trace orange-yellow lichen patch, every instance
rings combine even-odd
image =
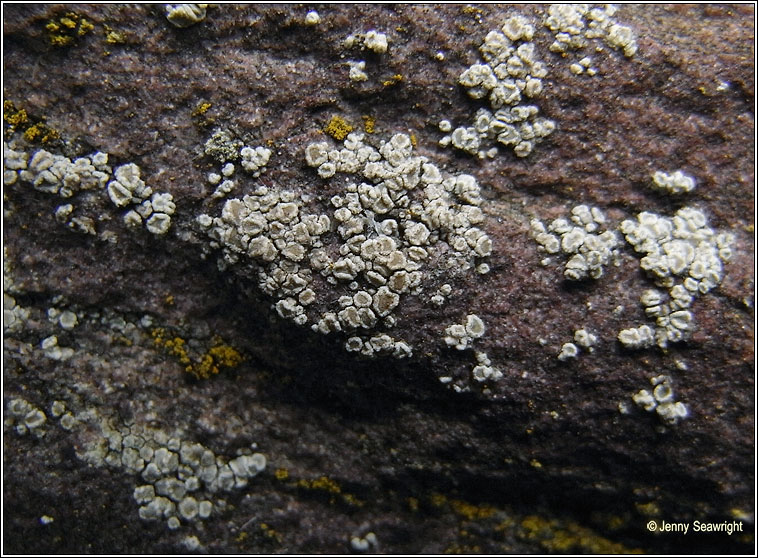
[[[339,116],[335,115],[330,120],[323,131],[337,140],[341,141],[345,139],[349,133],[353,131],[353,126],[348,123],[345,119]]]
[[[29,142],[40,142],[44,144],[47,144],[60,139],[60,133],[56,130],[43,123],[37,123],[24,130],[24,139]]]
[[[201,101],[192,112],[192,116],[195,117],[205,115],[206,112],[212,107],[212,103],[205,101]]]
[[[48,32],[48,41],[51,45],[59,47],[69,46],[74,42],[76,38],[82,37],[90,32],[94,29],[94,24],[85,18],[73,12],[68,12],[63,16],[49,20],[44,27]]]
[[[367,134],[371,134],[375,133],[375,128],[376,120],[373,116],[365,115],[361,117],[363,121],[364,125],[364,130]]]
[[[454,512],[459,515],[468,520],[483,519],[489,518],[495,514],[496,510],[494,507],[486,505],[477,506],[461,500],[451,500],[450,504]]]
[[[285,468],[280,468],[275,471],[275,478],[280,481],[283,481],[289,478],[289,471]]]
[[[395,74],[386,80],[382,82],[382,85],[386,87],[393,86],[403,81],[404,78],[403,78],[402,74]]]
[[[234,368],[240,365],[244,359],[241,353],[229,345],[223,343],[219,340],[215,340],[216,344],[202,354],[192,357],[184,339],[178,336],[171,337],[164,328],[154,328],[151,333],[155,345],[177,359],[187,372],[199,379],[205,379],[217,374],[223,369]]]
[[[25,109],[17,109],[12,101],[8,100],[5,100],[3,106],[4,107],[3,116],[4,121],[8,127],[9,131],[13,132],[17,129],[23,129],[28,124],[29,120],[27,113]]]
[[[106,43],[111,44],[123,44],[127,42],[127,37],[125,33],[117,31],[111,28],[107,25],[104,26],[105,38]]]
[[[553,553],[571,553],[575,552],[595,554],[617,554],[640,553],[640,550],[630,549],[621,544],[616,543],[598,535],[591,530],[570,521],[566,522],[532,515],[524,518],[520,523],[518,531],[519,538],[536,542],[547,551]]]

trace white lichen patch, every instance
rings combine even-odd
[[[7,427],[12,428],[17,434],[22,435],[31,434],[36,437],[42,437],[45,433],[44,427],[47,421],[47,417],[42,410],[23,398],[14,398],[7,402],[4,425]]]
[[[365,61],[349,61],[347,62],[349,69],[349,79],[354,82],[363,82],[368,80],[368,76],[365,71],[366,65]]]
[[[563,218],[554,219],[546,228],[543,223],[535,219],[531,221],[531,231],[541,250],[550,255],[561,253],[569,257],[564,269],[564,276],[570,280],[599,279],[602,275],[606,266],[617,258],[618,238],[614,230],[599,231],[606,223],[605,215],[600,209],[583,205],[572,208],[570,220]]]
[[[41,341],[40,346],[43,351],[44,356],[50,359],[61,361],[70,359],[74,354],[74,349],[67,347],[60,347],[58,344],[58,339],[56,335],[51,335]]]
[[[23,307],[17,303],[16,299],[8,292],[4,292],[3,299],[3,328],[4,334],[14,333],[21,330],[28,319],[30,314],[28,309]]]
[[[236,165],[230,161],[237,161],[248,175],[257,178],[264,172],[272,154],[271,149],[261,146],[254,147],[244,145],[238,140],[234,140],[229,133],[216,131],[206,143],[206,154],[219,161],[219,173],[213,172],[208,174],[207,179],[210,184],[217,187],[211,195],[211,199],[220,199],[225,197],[237,187],[238,179],[235,179]]]
[[[592,333],[584,327],[575,331],[574,336],[574,341],[577,345],[583,349],[587,350],[589,352],[593,352],[595,346],[598,340],[596,335]]]
[[[547,75],[547,68],[537,57],[535,44],[530,42],[534,32],[533,26],[522,16],[513,16],[505,20],[501,30],[494,30],[487,34],[480,49],[483,61],[472,65],[460,75],[459,82],[473,99],[486,99],[492,111],[482,108],[477,112],[471,125],[467,127],[458,127],[440,140],[440,145],[450,145],[481,158],[494,157],[497,153],[497,147],[491,144],[501,144],[512,149],[517,156],[526,157],[537,143],[554,131],[555,122],[538,116],[539,108],[526,102],[539,96],[543,89],[543,80]],[[440,123],[440,129],[445,132],[453,128],[446,119]]]
[[[676,401],[671,383],[671,378],[665,374],[649,378],[653,390],[643,389],[633,395],[632,399],[637,406],[648,412],[654,412],[667,424],[673,425],[689,417],[689,409],[684,403]]]
[[[306,15],[304,19],[304,23],[309,26],[313,26],[317,25],[321,22],[321,18],[317,11],[311,9]]]
[[[58,322],[60,326],[65,330],[69,331],[75,328],[79,324],[77,315],[73,312],[69,310],[64,310],[58,318]]]
[[[452,324],[445,329],[444,341],[448,346],[453,347],[458,350],[464,350],[469,348],[475,339],[481,338],[485,332],[485,327],[483,321],[475,314],[468,314],[463,324]]]
[[[51,153],[44,149],[28,154],[20,142],[4,143],[4,182],[6,186],[18,184],[30,184],[37,190],[69,199],[81,192],[102,190],[110,178],[111,170],[107,163],[108,159],[107,154],[98,152],[88,157],[81,157],[74,160]],[[87,215],[74,215],[75,206],[70,202],[57,207],[54,214],[56,220],[75,232],[96,235],[95,220]]]
[[[257,178],[264,170],[269,161],[272,152],[270,149],[260,146],[255,147],[245,146],[240,150],[240,161],[244,170]]]
[[[560,353],[557,356],[558,360],[565,361],[577,358],[582,351],[593,352],[594,347],[598,340],[596,335],[585,328],[580,328],[574,332],[573,342],[567,342],[562,345]]]
[[[185,439],[178,433],[169,434],[163,431],[137,425],[125,425],[93,408],[79,413],[75,420],[68,412],[61,417],[60,425],[68,430],[76,429],[87,432],[75,451],[78,458],[96,467],[107,466],[137,476],[133,496],[138,507],[136,514],[144,521],[164,520],[169,529],[175,529],[184,524],[197,523],[207,518],[224,503],[217,495],[246,488],[251,480],[265,469],[267,463],[266,456],[249,448],[241,448],[233,459],[218,455],[202,444]],[[70,416],[72,424],[64,425],[65,418]]]
[[[364,40],[364,44],[366,48],[378,54],[387,52],[388,44],[387,36],[383,33],[373,30],[371,30],[366,33]]]
[[[94,190],[102,189],[110,178],[111,169],[107,164],[107,155],[99,152],[87,157],[82,157],[72,160],[66,157],[41,149],[31,154],[25,153],[23,144],[10,142],[12,144],[4,144],[4,157],[5,173],[12,172],[17,175],[10,180],[14,184],[19,181],[31,184],[36,190],[57,195],[63,198],[70,198],[79,191]],[[9,176],[5,176],[7,184]]]
[[[477,363],[471,371],[472,378],[477,382],[481,382],[496,381],[500,380],[503,376],[502,372],[497,368],[493,366],[489,357],[486,353],[480,351],[475,354]]]
[[[209,4],[165,4],[165,12],[167,20],[176,27],[185,28],[197,24],[206,18],[206,9]]]
[[[103,191],[117,208],[129,208],[123,216],[124,224],[129,228],[139,227],[143,222],[151,233],[161,235],[168,231],[175,206],[171,194],[154,192],[141,178],[140,168],[131,162],[111,170],[106,153],[98,152],[86,157],[80,157],[73,160],[41,149],[30,155],[21,156],[22,147],[19,143],[5,144],[4,157],[6,172],[17,173],[13,178],[6,176],[6,183],[29,183],[37,190],[68,198],[85,191]],[[84,215],[74,215],[75,207],[71,202],[57,207],[54,213],[55,219],[73,231],[93,235],[97,234],[94,218]]]
[[[648,212],[639,213],[636,220],[624,220],[619,228],[638,254],[644,254],[640,261],[640,266],[653,280],[657,286],[667,289],[667,293],[654,289],[643,291],[640,300],[647,315],[656,321],[655,330],[646,325],[623,330],[619,334],[619,341],[629,348],[645,348],[655,344],[664,349],[669,343],[687,340],[694,329],[694,318],[689,308],[696,297],[707,293],[721,283],[724,274],[723,266],[731,257],[731,247],[735,237],[729,233],[717,233],[709,227],[704,213],[698,209],[685,207],[676,212],[673,218],[664,217]]]
[[[132,228],[139,227],[143,222],[150,233],[157,235],[162,235],[169,231],[171,219],[176,207],[171,194],[167,193],[153,192],[152,188],[148,187],[141,178],[141,170],[137,165],[130,163],[116,168],[114,172],[114,178],[108,185],[108,194],[114,204],[119,207],[132,206],[124,215],[123,219],[126,226]]]
[[[579,349],[573,342],[568,342],[563,344],[561,348],[561,352],[557,356],[558,360],[565,361],[577,358],[579,354]]]
[[[350,538],[350,546],[352,551],[358,553],[365,553],[371,551],[375,552],[378,547],[378,540],[376,536],[373,532],[369,532],[362,536],[357,535]]]
[[[679,170],[669,174],[662,171],[656,171],[652,177],[652,183],[655,188],[672,194],[677,194],[686,193],[691,191],[696,187],[695,179]]]
[[[274,298],[273,307],[279,316],[324,334],[339,333],[346,335],[346,350],[368,356],[389,355],[400,359],[412,354],[410,345],[381,331],[393,327],[404,297],[422,295],[431,260],[443,266],[445,278],[475,270],[492,253],[492,241],[480,227],[484,221],[481,193],[476,180],[470,175],[447,175],[424,157],[414,156],[410,136],[398,133],[376,147],[365,143],[362,133],[349,134],[339,150],[324,141],[306,146],[305,162],[316,169],[320,181],[341,172],[358,175],[358,180],[348,182],[343,191],[330,197],[327,212],[313,210],[311,198],[273,187],[259,185],[243,198],[226,200],[219,216],[199,215],[196,223],[211,238],[211,247],[222,250],[221,267],[234,266],[241,273],[256,276],[260,289]]]
[[[386,34],[375,30],[370,30],[365,33],[354,33],[350,35],[344,40],[343,45],[347,48],[359,47],[364,50],[367,49],[372,51],[377,54],[384,54],[388,51],[389,42]]]
[[[446,345],[460,351],[471,349],[475,341],[483,337],[486,331],[485,324],[477,314],[468,314],[462,323],[455,323],[445,328],[443,338]],[[504,376],[499,369],[493,366],[487,354],[478,350],[475,355],[477,364],[471,369],[471,378],[478,383],[500,380]],[[440,376],[440,382],[458,391],[462,391],[461,385],[451,383],[454,379],[450,376]]]
[[[614,19],[617,9],[614,5],[569,4],[552,4],[549,9],[542,23],[553,32],[555,39],[549,48],[553,52],[564,54],[573,50],[581,50],[588,46],[593,39],[603,39],[607,45],[622,50],[625,56],[632,57],[637,51],[636,36],[630,27],[620,24]],[[589,69],[589,64],[583,64],[580,60],[579,65]],[[577,70],[577,75],[584,72]]]

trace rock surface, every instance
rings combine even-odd
[[[172,26],[159,5],[48,6],[11,4],[4,9],[5,81],[6,142],[38,122],[58,132],[43,148],[71,158],[107,151],[111,167],[135,162],[152,190],[171,193],[177,208],[167,235],[127,228],[105,192],[91,191],[71,198],[75,213],[95,222],[95,236],[69,230],[53,216],[64,200],[20,182],[4,187],[5,309],[4,551],[12,553],[163,552],[313,553],[358,551],[397,553],[484,552],[750,552],[754,528],[754,15],[752,6],[623,6],[614,17],[634,30],[640,50],[631,58],[597,40],[589,49],[598,76],[573,75],[567,58],[547,50],[553,39],[540,6],[332,6],[319,9],[320,23],[305,24],[306,7],[229,4],[208,8],[205,20],[185,28]],[[324,181],[304,162],[305,147],[328,138],[334,115],[377,145],[397,133],[410,134],[416,151],[450,174],[473,174],[482,189],[483,228],[494,243],[487,274],[431,270],[423,294],[403,296],[391,334],[414,347],[411,359],[357,357],[344,350],[345,336],[325,336],[280,318],[248,274],[216,265],[218,256],[197,229],[196,216],[222,212],[206,177],[219,166],[203,149],[213,130],[222,129],[273,152],[264,175],[240,181],[231,198],[265,184],[309,195],[324,209],[347,181],[344,175]],[[645,210],[669,217],[684,205],[702,209],[713,229],[735,235],[721,285],[693,302],[696,330],[688,340],[660,349],[627,350],[617,340],[618,331],[649,322],[638,297],[652,286],[631,246],[620,241],[616,262],[598,280],[566,281],[559,257],[546,264],[529,229],[532,218],[548,224],[581,203],[602,209],[611,228]],[[558,128],[523,159],[504,149],[492,159],[480,159],[438,145],[442,118],[464,126],[482,105],[456,83],[461,72],[477,61],[483,37],[517,11],[535,23],[534,42],[549,71],[536,105]],[[213,505],[209,518],[194,517],[182,495],[160,520],[145,519],[133,491],[149,481],[143,466],[167,455],[164,472]],[[444,329],[471,314],[481,316],[487,332],[473,344],[502,372],[502,379],[482,384],[469,379],[475,351],[457,351],[444,343]],[[630,399],[661,373],[671,377],[677,400],[687,403],[689,417],[671,426]],[[194,490],[189,478],[260,451],[268,461],[263,472],[233,476],[225,489],[220,472]],[[696,178],[697,188],[676,198],[650,188],[653,172],[678,169]],[[386,54],[344,46],[346,36],[375,29],[388,35]],[[561,362],[556,357],[582,326],[599,338],[593,349]],[[742,532],[693,533],[694,521],[742,526]],[[690,534],[649,532],[648,521],[690,524]],[[365,60],[366,81],[350,80],[348,60]],[[191,442],[212,453],[216,466],[188,456]],[[440,307],[428,299],[446,281],[453,290]],[[37,426],[17,398],[45,413],[46,423]],[[332,285],[320,296],[338,298],[350,288]],[[77,325],[63,328],[65,309],[77,315]],[[447,375],[464,391],[457,393],[438,380]],[[169,465],[172,451],[186,468]],[[21,108],[29,120],[14,126]],[[40,144],[20,141],[31,154]],[[132,449],[127,435],[143,440]]]

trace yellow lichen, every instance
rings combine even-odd
[[[66,35],[55,34],[50,36],[49,39],[50,44],[54,46],[61,47],[70,45],[73,41],[73,37]]]
[[[386,87],[393,86],[403,81],[404,78],[403,78],[402,74],[395,74],[388,79],[382,82],[382,85]]]
[[[86,19],[82,19],[77,33],[78,36],[82,36],[85,35],[94,29],[94,25]]]
[[[646,503],[636,503],[635,505],[639,513],[647,517],[652,517],[659,516],[661,512],[659,507],[655,501],[651,501]]]
[[[192,112],[192,116],[195,117],[204,115],[212,106],[211,102],[204,101],[200,103],[196,107]]]
[[[376,120],[373,116],[365,115],[362,118],[364,125],[364,130],[367,134],[371,134],[375,133],[375,128]]]
[[[338,483],[325,476],[322,476],[311,480],[305,479],[299,479],[297,482],[297,486],[304,489],[324,491],[333,494],[341,494],[341,489]]]
[[[62,17],[59,21],[60,21],[61,25],[69,29],[74,29],[77,25],[76,21],[67,16]]]
[[[25,140],[31,143],[39,141],[40,143],[47,144],[60,139],[60,133],[56,130],[43,123],[37,123],[25,129],[24,134]]]
[[[524,518],[520,523],[517,534],[520,538],[537,543],[548,552],[562,553],[620,554],[641,553],[638,549],[630,549],[621,544],[616,543],[596,534],[591,530],[570,521],[562,522],[552,519],[546,519],[533,515]]]
[[[223,344],[212,347],[208,352],[208,353],[220,367],[233,368],[239,366],[243,360],[241,353],[231,346]]]
[[[453,543],[444,550],[444,554],[477,554],[481,553],[481,547],[478,545],[462,545],[457,543]]]
[[[275,540],[277,542],[281,543],[281,537],[279,533],[272,528],[266,523],[260,523],[259,527],[263,536],[269,539]]]
[[[151,333],[155,345],[161,348],[174,357],[184,366],[185,371],[199,379],[206,379],[219,373],[223,368],[235,368],[244,360],[242,354],[234,348],[217,340],[215,345],[206,352],[193,359],[188,351],[185,340],[179,336],[170,337],[164,328],[154,328]]]
[[[325,476],[322,476],[315,479],[298,479],[292,486],[302,489],[322,494],[328,497],[329,504],[335,504],[339,501],[351,507],[362,507],[365,503],[352,494],[344,492],[337,482]]]
[[[353,127],[346,120],[339,116],[334,115],[324,129],[324,132],[331,136],[338,141],[343,141],[349,133],[353,131]]]
[[[438,507],[444,506],[447,502],[447,498],[442,494],[435,492],[431,494],[430,500],[433,506]]]
[[[470,5],[466,5],[461,9],[462,13],[469,15],[474,15],[481,14],[484,12],[481,9]]]
[[[122,44],[126,43],[127,38],[125,33],[120,32],[113,29],[106,25],[104,27],[105,35],[105,39],[106,43],[111,44]]]
[[[17,109],[12,101],[8,100],[4,100],[4,111],[3,115],[4,121],[8,126],[8,129],[12,132],[19,128],[23,128],[29,121],[27,113],[25,109]]]
[[[280,481],[283,481],[289,478],[289,473],[287,469],[285,468],[280,468],[275,471],[275,478]]]
[[[343,494],[342,497],[343,502],[348,505],[354,507],[362,507],[365,503],[352,494],[347,494]]]
[[[410,140],[413,147],[416,148],[418,145],[418,141],[416,136],[415,133],[411,133],[410,136]]]
[[[495,514],[496,510],[494,507],[486,505],[479,506],[460,500],[451,500],[450,504],[454,512],[459,515],[468,520],[483,519],[489,518]]]
[[[82,37],[92,31],[95,27],[93,23],[73,12],[68,12],[63,16],[49,21],[45,24],[45,28],[48,32],[48,42],[52,45],[58,47],[68,46],[72,44],[76,38]]]
[[[419,508],[419,501],[417,498],[413,497],[407,497],[406,501],[411,512],[417,512]]]

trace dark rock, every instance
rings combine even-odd
[[[47,413],[42,438],[4,429],[5,551],[12,553],[172,553],[193,550],[185,538],[195,535],[204,551],[224,553],[349,553],[351,537],[374,532],[385,553],[681,552],[746,553],[754,542],[754,15],[752,5],[623,6],[616,18],[636,31],[640,51],[631,59],[608,47],[591,55],[601,74],[594,78],[573,76],[564,60],[546,50],[553,36],[539,25],[534,40],[550,72],[537,103],[558,129],[523,160],[504,150],[494,159],[480,160],[437,146],[441,118],[463,126],[481,105],[456,84],[461,71],[476,61],[482,38],[512,11],[543,17],[539,6],[347,5],[324,7],[317,27],[302,24],[306,7],[254,5],[210,7],[205,21],[184,29],[174,28],[158,5],[6,5],[4,9],[4,97],[62,135],[45,148],[72,158],[99,150],[109,153],[112,166],[134,161],[153,190],[172,193],[178,208],[167,236],[127,230],[107,196],[93,195],[71,203],[117,237],[116,243],[67,230],[52,217],[62,199],[18,183],[4,189],[4,240],[10,295],[29,312],[22,325],[5,333],[4,402],[21,397]],[[304,162],[303,151],[336,114],[358,130],[375,118],[374,141],[398,132],[413,133],[421,153],[449,172],[474,174],[483,190],[486,231],[494,242],[490,273],[461,275],[452,280],[455,295],[441,310],[416,297],[404,297],[392,335],[412,343],[415,355],[408,361],[354,358],[343,350],[344,338],[325,337],[280,319],[246,274],[218,271],[214,254],[204,259],[194,221],[199,213],[219,214],[205,176],[218,167],[202,150],[213,129],[226,128],[251,145],[268,145],[274,152],[265,174],[234,191],[240,196],[262,183],[312,194],[325,204],[346,179],[321,180]],[[694,302],[695,335],[667,350],[626,351],[615,339],[620,329],[648,322],[638,301],[641,290],[652,287],[630,246],[622,245],[620,263],[598,280],[570,284],[557,263],[544,267],[528,226],[533,217],[548,222],[582,203],[602,208],[613,225],[644,210],[670,216],[683,204],[703,209],[711,227],[736,235],[722,285]],[[252,444],[269,459],[267,469],[243,488],[214,495],[223,502],[207,520],[183,524],[177,531],[139,518],[131,491],[143,481],[122,467],[87,464],[80,455],[103,434],[87,413],[95,412],[115,429],[147,427],[199,443],[228,459]],[[468,377],[474,353],[445,347],[440,332],[470,313],[481,315],[488,332],[477,344],[505,374],[488,392],[455,393],[439,383],[438,376]],[[658,374],[672,375],[677,399],[687,403],[691,417],[671,427],[633,405],[630,397]],[[215,346],[241,352],[244,362],[202,381],[186,373],[181,353],[160,343],[181,338],[195,371]],[[697,189],[681,198],[661,195],[649,187],[652,172],[682,168],[697,179]],[[73,10],[95,27],[63,47],[53,45],[46,25]],[[594,351],[567,363],[556,360],[560,347],[585,325],[601,339]],[[390,51],[380,55],[343,47],[346,35],[371,29],[387,32]],[[46,357],[39,343],[52,334],[76,354],[63,362]],[[73,309],[81,323],[67,332],[45,316],[49,307]],[[742,522],[743,533],[692,533],[695,522]],[[80,418],[80,426],[66,432],[49,411],[55,399]],[[647,532],[648,520],[690,524],[690,534]],[[346,60],[365,60],[369,81],[351,84]],[[429,295],[448,278],[441,271],[424,292]],[[628,402],[632,414],[619,413],[620,402]]]

